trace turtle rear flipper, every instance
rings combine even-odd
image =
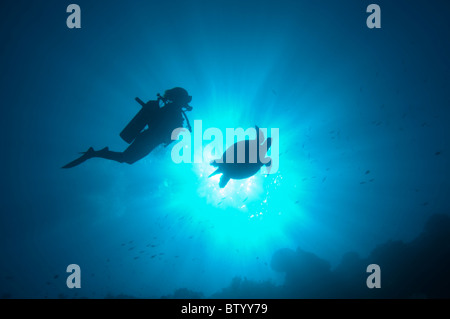
[[[219,184],[220,187],[223,188],[226,186],[230,179],[230,177],[224,174],[221,178]]]
[[[217,160],[214,160],[210,162],[210,165],[215,167],[219,167],[218,166]]]
[[[222,171],[220,167],[218,168],[212,173],[208,176],[208,178],[218,174],[222,173]]]

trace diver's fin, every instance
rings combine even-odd
[[[217,168],[214,172],[209,175],[208,178],[216,175],[222,173],[221,168]]]
[[[79,165],[85,161],[93,157],[95,152],[93,148],[91,147],[85,152],[81,152],[82,156],[71,162],[62,167],[62,168],[66,169],[67,168],[71,168]]]
[[[220,180],[219,185],[222,189],[223,188],[226,186],[230,179],[231,178],[225,175],[222,175],[221,179]]]

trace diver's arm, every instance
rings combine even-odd
[[[189,121],[187,116],[183,110],[182,113],[184,116],[186,120],[188,130],[190,131],[188,132],[192,132],[192,128]]]

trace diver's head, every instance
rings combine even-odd
[[[165,91],[163,98],[168,101],[173,103],[181,107],[184,107],[188,109],[188,110],[192,110],[192,107],[187,104],[191,102],[193,96],[189,96],[188,92],[184,89],[180,87],[176,87]]]

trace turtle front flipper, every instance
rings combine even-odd
[[[265,141],[265,136],[263,131],[256,125],[255,126],[257,136],[257,140],[258,144],[259,145]]]
[[[209,178],[218,174],[221,174],[222,172],[222,171],[221,167],[218,167],[215,171],[208,176],[208,178]]]
[[[230,177],[226,176],[228,175],[223,174],[220,180],[219,185],[222,189],[223,188],[226,186],[230,179]]]
[[[272,159],[270,157],[266,157],[265,159],[264,157],[264,166],[266,166],[267,174],[270,174],[270,172],[272,165]]]

